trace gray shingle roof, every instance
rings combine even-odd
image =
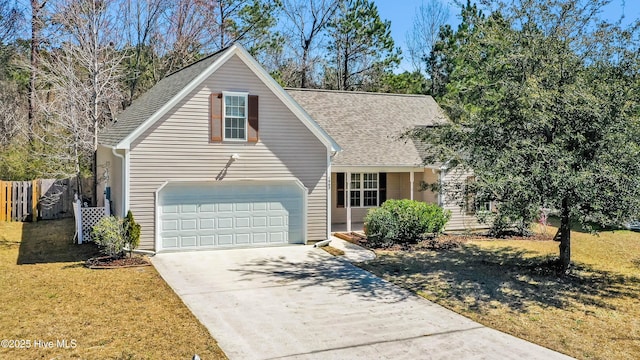
[[[126,109],[116,117],[116,121],[105,128],[99,135],[99,143],[109,146],[114,146],[118,144],[168,102],[219,58],[223,54],[226,49],[223,49],[175,72],[162,79],[154,86],[138,98]]]
[[[402,133],[417,126],[433,126],[447,121],[443,111],[431,96],[372,93],[300,89],[285,89],[309,114],[342,147],[343,152],[335,157],[333,164],[339,166],[418,166],[422,164],[421,152],[411,140],[398,139]]]

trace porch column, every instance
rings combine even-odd
[[[414,174],[413,169],[410,173],[410,199],[413,200],[414,200]]]
[[[351,183],[350,178],[351,180],[351,174],[350,172],[346,172],[346,180],[345,178],[346,186],[346,192],[345,196],[346,208],[346,218],[347,216],[346,223],[346,229],[347,233],[351,233],[351,210],[350,199]]]

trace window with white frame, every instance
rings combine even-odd
[[[225,92],[223,95],[224,123],[224,140],[245,141],[247,140],[247,115],[248,111],[247,106],[248,102],[246,93],[235,93]]]
[[[351,207],[374,207],[379,205],[378,200],[379,200],[378,173],[352,173],[350,181],[351,181],[350,202]]]
[[[475,176],[469,176],[466,180],[466,191],[465,189],[466,202],[465,206],[468,214],[476,214],[478,213],[492,211],[492,202],[488,200],[483,192],[477,192],[476,186],[475,184],[476,180]]]

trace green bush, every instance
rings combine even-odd
[[[100,246],[103,253],[110,256],[118,256],[122,254],[125,246],[125,237],[123,225],[123,220],[120,218],[112,216],[108,216],[101,219],[92,229],[92,238],[95,243]]]
[[[139,246],[141,227],[135,220],[131,211],[129,210],[123,222],[123,228],[126,246],[129,248],[129,253],[131,257],[131,255],[133,250]]]
[[[369,210],[365,218],[366,232],[369,242],[373,246],[387,246],[394,243],[416,243],[425,235],[440,235],[444,230],[444,228],[450,217],[450,212],[444,210],[438,205],[404,199],[406,200],[388,200],[380,207]]]

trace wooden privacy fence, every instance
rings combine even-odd
[[[73,216],[73,202],[76,185],[75,179],[64,179],[60,180],[52,179],[39,179],[41,180],[23,181],[0,181],[0,221],[31,221],[55,219]]]

